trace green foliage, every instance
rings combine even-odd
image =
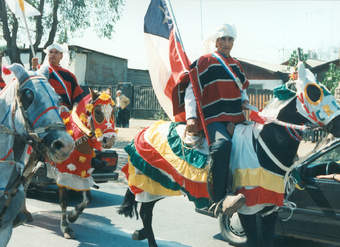
[[[340,69],[337,69],[335,64],[331,63],[329,66],[329,70],[325,73],[323,80],[320,82],[323,84],[330,90],[333,95],[334,95],[336,87],[337,87],[340,80]]]
[[[60,5],[58,9],[58,22],[57,39],[60,40],[67,41],[67,37],[81,36],[84,30],[91,28],[101,37],[111,38],[112,34],[114,31],[114,25],[119,19],[121,11],[121,8],[124,4],[124,0],[75,0],[71,1],[67,0],[60,0]],[[52,22],[53,0],[47,0],[43,12],[43,24],[44,28],[48,28]],[[39,4],[36,5],[38,8]]]
[[[122,12],[121,9],[126,0],[25,0],[38,10],[42,14],[38,16],[27,18],[33,44],[35,49],[39,47],[45,47],[56,41],[61,42],[67,42],[70,37],[83,37],[84,31],[90,29],[94,30],[98,36],[110,38],[114,32],[114,27]],[[17,19],[17,17],[11,13],[4,0],[0,0],[0,20],[2,29],[3,37],[7,44],[7,52],[10,58],[11,62],[21,62],[18,48],[23,47],[28,41],[22,20]]]
[[[294,50],[290,56],[288,63],[289,66],[293,67],[297,66],[299,60],[298,51],[296,50]],[[301,61],[303,61],[303,62],[307,60],[308,56],[308,54],[304,54],[302,48],[301,51]]]

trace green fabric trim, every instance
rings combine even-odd
[[[286,100],[295,96],[296,94],[296,93],[288,89],[284,83],[283,85],[276,87],[273,91],[274,97],[278,98],[280,100]]]
[[[182,150],[182,141],[178,134],[176,130],[176,127],[180,124],[184,124],[182,123],[178,123],[172,122],[170,125],[169,129],[169,133],[167,139],[168,139],[168,143],[173,152],[179,157],[183,160],[184,160],[191,165],[197,168],[204,168],[207,162],[208,157],[209,156],[198,151],[183,143],[184,146]],[[183,156],[183,152],[184,150],[184,154]]]
[[[183,191],[188,197],[189,200],[193,202],[197,208],[200,208],[205,207],[209,205],[209,199],[207,198],[196,198],[194,197],[187,191],[177,183],[173,181],[167,176],[162,173],[162,172],[145,161],[138,153],[133,142],[128,145],[123,149],[127,152],[130,157],[130,160],[133,165],[145,175],[149,177],[163,186],[168,189],[175,190],[173,191],[179,190]]]

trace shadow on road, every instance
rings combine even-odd
[[[123,200],[123,196],[109,193],[98,190],[91,190],[91,195],[92,199],[90,204],[87,208],[95,208],[102,207],[117,206],[121,204]],[[31,191],[27,196],[29,198],[56,204],[59,204],[57,188],[53,190],[35,191]],[[68,206],[74,206],[78,204],[82,201],[82,192],[68,191]]]
[[[143,247],[147,246],[147,241],[135,241],[131,239],[131,232],[125,231],[111,223],[110,219],[98,215],[83,213],[75,224],[71,224],[72,229],[75,231],[76,237],[75,241],[79,242],[78,247],[107,247],[111,246],[120,247]],[[59,224],[60,212],[56,211],[45,211],[33,214],[34,220],[30,225],[46,229],[62,237],[59,228]],[[190,246],[172,241],[161,240],[157,240],[159,246],[164,247],[190,247]]]

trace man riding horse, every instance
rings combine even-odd
[[[236,36],[236,29],[233,25],[227,24],[223,24],[206,42],[206,44],[211,43],[215,44],[217,51],[200,57],[191,67],[198,73],[198,87],[194,88],[192,83],[189,84],[185,92],[185,108],[188,132],[195,135],[200,131],[199,126],[199,121],[205,121],[210,141],[211,171],[211,179],[208,179],[210,197],[216,205],[214,212],[218,213],[221,208],[223,212],[227,212],[232,215],[237,209],[243,205],[245,199],[242,194],[234,195],[227,195],[227,179],[229,175],[229,162],[232,145],[232,126],[245,121],[243,110],[249,104],[249,100],[245,90],[250,85],[239,62],[230,56]],[[194,94],[194,89],[203,110],[203,116],[198,116],[196,111],[197,106]]]

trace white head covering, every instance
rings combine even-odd
[[[237,37],[237,33],[235,25],[231,24],[223,24],[215,30],[215,32],[208,37],[203,43],[204,54],[205,53],[210,53],[214,51],[216,47],[216,40],[219,38],[227,36],[234,38],[234,41]]]
[[[62,44],[59,44],[56,43],[52,44],[45,49],[44,50],[45,53],[48,54],[50,50],[55,49],[62,53],[63,53],[63,57],[60,62],[60,66],[65,68],[68,69],[69,69],[70,65],[70,58],[68,46],[66,43]],[[44,66],[49,65],[48,58],[48,56],[46,56],[44,61],[43,64]]]
[[[55,43],[54,43],[50,45],[45,49],[44,50],[45,53],[48,54],[50,50],[55,49],[60,52],[63,53],[64,51],[63,47],[59,44]]]

